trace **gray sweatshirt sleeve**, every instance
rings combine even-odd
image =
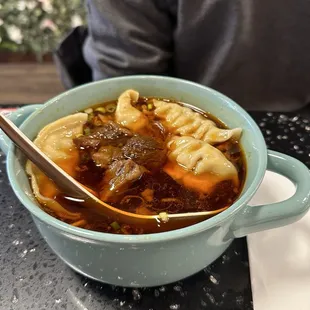
[[[164,0],[87,0],[89,34],[86,40],[83,51],[85,59],[92,70],[94,80],[123,75],[138,74],[167,74],[169,69],[173,46],[172,44],[173,28],[172,21],[170,17]]]

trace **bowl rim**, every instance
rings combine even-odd
[[[7,173],[14,192],[20,201],[30,212],[34,216],[48,225],[67,233],[90,240],[121,244],[138,244],[164,242],[187,237],[198,234],[215,226],[219,226],[229,218],[238,213],[243,206],[252,198],[262,182],[267,166],[267,148],[262,134],[258,126],[252,118],[244,109],[231,99],[219,92],[209,87],[190,81],[183,79],[157,75],[130,75],[128,76],[116,77],[88,83],[72,89],[68,90],[49,100],[39,109],[23,122],[20,128],[23,129],[31,124],[33,118],[37,117],[42,110],[65,97],[78,92],[95,84],[112,83],[116,83],[119,81],[136,79],[165,80],[171,80],[183,84],[187,84],[193,87],[209,92],[212,96],[216,96],[222,101],[228,102],[232,106],[235,113],[242,114],[255,132],[257,139],[256,143],[259,147],[260,159],[256,167],[256,173],[252,182],[247,189],[228,209],[209,219],[199,223],[183,228],[171,231],[151,234],[133,235],[118,235],[88,230],[70,225],[59,220],[51,216],[36,205],[28,196],[25,192],[20,189],[17,185],[16,175],[14,171],[15,147],[12,143],[7,154]]]

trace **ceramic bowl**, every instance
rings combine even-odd
[[[9,116],[29,138],[34,139],[39,131],[47,124],[69,114],[98,103],[116,99],[124,91],[129,88],[136,89],[143,96],[154,96],[173,99],[191,104],[214,115],[230,127],[241,127],[243,131],[241,142],[245,152],[247,165],[247,174],[243,190],[239,198],[230,208],[214,217],[198,224],[170,232],[145,235],[116,235],[91,231],[71,226],[56,219],[44,212],[39,206],[32,193],[25,170],[25,157],[8,140],[4,134],[0,132],[0,146],[7,154],[7,171],[12,188],[22,204],[29,210],[38,229],[53,251],[68,265],[79,273],[96,280],[111,284],[131,287],[164,285],[187,277],[203,269],[221,255],[235,238],[244,236],[250,233],[288,224],[301,218],[309,208],[310,177],[309,170],[299,161],[283,154],[267,150],[261,131],[250,116],[232,100],[212,89],[187,81],[168,77],[152,76],[129,76],[114,78],[88,84],[68,91],[52,99],[43,105],[29,106],[18,110]],[[282,174],[294,182],[297,191],[290,199],[276,204],[251,207],[247,204],[259,187],[267,169]]]

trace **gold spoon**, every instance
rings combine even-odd
[[[76,202],[98,214],[108,217],[111,222],[115,221],[141,228],[148,232],[162,232],[185,227],[205,220],[225,210],[227,207],[212,211],[172,214],[162,213],[158,215],[141,215],[124,211],[117,208],[113,207],[99,199],[93,194],[73,178],[60,168],[50,159],[6,117],[0,113],[0,127],[3,131],[25,155],[31,161],[55,183],[58,187],[64,193]]]

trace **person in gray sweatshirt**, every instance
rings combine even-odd
[[[227,95],[248,110],[290,111],[305,107],[310,101],[310,1],[306,0],[87,0],[88,16],[88,34],[83,47],[83,56],[91,69],[93,81],[118,76],[136,74],[145,74],[168,75],[194,81],[211,87]]]

